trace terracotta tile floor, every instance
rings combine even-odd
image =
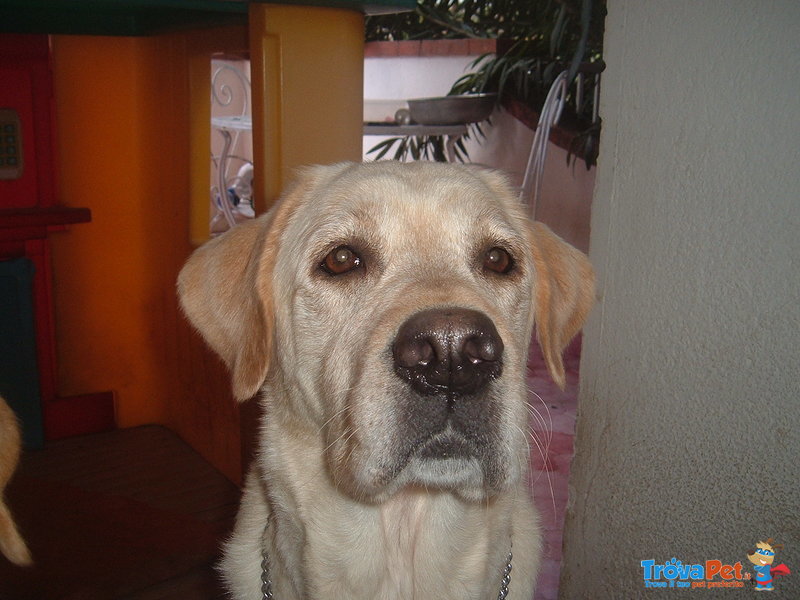
[[[548,374],[539,348],[534,343],[528,363],[529,371],[527,381],[531,396],[531,403],[543,420],[535,416],[532,421],[531,427],[542,448],[538,449],[534,446],[531,451],[531,485],[535,503],[539,511],[544,537],[544,554],[534,600],[556,600],[558,593],[562,540],[562,532],[568,495],[568,481],[570,465],[573,454],[573,443],[576,413],[581,340],[577,338],[565,351],[566,388],[563,392],[553,383]]]

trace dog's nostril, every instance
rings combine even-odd
[[[493,362],[499,360],[502,353],[502,342],[499,337],[493,337],[489,335],[477,336],[467,339],[463,347],[463,355],[473,364],[478,364],[482,362]]]
[[[419,366],[428,366],[436,353],[427,339],[419,338],[400,344],[395,344],[395,363],[399,366],[407,368],[411,368]]]

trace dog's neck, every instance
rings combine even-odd
[[[424,524],[424,513],[427,509],[423,495],[401,493],[381,507],[381,519],[388,563],[391,567],[391,579],[397,588],[397,596],[403,598],[412,597],[414,588],[413,578],[410,574],[414,573],[413,551],[409,552],[408,548],[413,548]],[[270,570],[269,538],[269,519],[265,525],[262,546],[261,579],[262,600],[278,600],[273,592]],[[509,538],[509,550],[503,569],[497,599],[504,600],[508,596],[511,577],[513,555],[511,549],[512,543]]]
[[[424,495],[407,491],[401,491],[381,505],[379,510],[381,531],[388,563],[394,571],[405,573],[413,572],[413,557],[431,508],[431,501]]]
[[[262,449],[259,480],[268,482],[267,499],[270,526],[264,543],[270,557],[272,583],[290,579],[298,597],[308,597],[301,586],[310,585],[319,597],[346,597],[342,590],[358,589],[361,598],[405,599],[416,597],[491,598],[497,593],[511,544],[510,508],[515,502],[514,494],[482,503],[468,502],[451,493],[410,487],[401,490],[380,504],[370,504],[355,500],[337,488],[328,472],[323,457],[323,447],[308,448],[320,439],[306,431],[301,423],[288,421],[276,410],[266,420],[266,435],[273,441]],[[321,565],[322,572],[289,573],[289,565]],[[274,498],[279,506],[292,506],[292,511],[272,511]],[[479,593],[460,594],[455,589],[477,589]],[[455,588],[441,595],[438,590],[449,585]],[[357,548],[349,555],[343,554],[342,548]],[[283,556],[293,557],[284,565]],[[297,472],[307,474],[298,480]]]

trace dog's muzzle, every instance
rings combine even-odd
[[[395,373],[402,379],[407,381],[414,390],[423,395],[445,395],[451,400],[478,392],[490,381],[499,377],[502,371],[503,342],[491,319],[483,313],[471,309],[455,308],[441,308],[422,311],[411,316],[400,326],[392,347]]]

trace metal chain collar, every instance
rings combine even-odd
[[[274,596],[272,590],[272,586],[269,573],[269,556],[266,547],[266,538],[262,547],[261,578],[261,582],[262,600],[274,600]],[[509,592],[508,587],[511,581],[512,561],[513,555],[511,549],[508,555],[498,596],[498,600],[505,600]],[[265,539],[269,523],[264,528],[264,537]]]
[[[272,592],[270,576],[269,575],[269,558],[265,546],[262,552],[262,561],[261,565],[262,569],[261,578],[262,586],[261,584],[262,600],[273,600],[274,597]]]

